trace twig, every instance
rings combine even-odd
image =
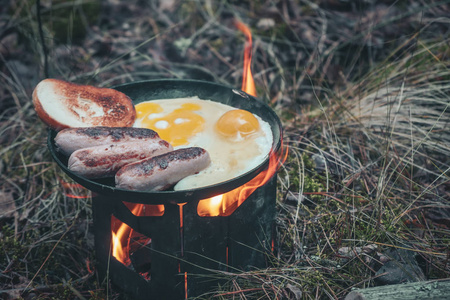
[[[40,272],[50,257],[53,253],[56,248],[67,233],[68,233],[75,223],[72,223],[68,229],[64,232],[60,238],[56,243],[38,270],[25,288],[23,293],[25,293],[28,289],[34,280]]]

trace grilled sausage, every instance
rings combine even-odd
[[[54,140],[56,145],[63,154],[68,155],[79,149],[101,145],[108,145],[114,143],[118,143],[136,141],[143,141],[156,143],[162,140],[157,133],[151,129],[128,127],[86,127],[84,128],[69,128],[61,130],[56,136]]]
[[[112,177],[123,166],[129,163],[159,155],[173,150],[172,146],[164,140],[161,140],[157,143],[138,142],[116,143],[118,144],[103,145],[80,149],[73,152],[68,161],[68,168],[75,174],[89,178],[97,178]]]
[[[162,190],[166,190],[185,177],[195,174],[206,168],[210,163],[210,158],[207,151],[198,147],[180,149],[148,159],[126,165],[117,172],[115,177],[116,187],[131,190],[141,191]]]

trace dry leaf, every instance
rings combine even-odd
[[[291,284],[287,284],[287,287],[291,293],[293,293],[294,296],[296,300],[300,300],[302,297],[302,292],[300,288],[296,286]]]

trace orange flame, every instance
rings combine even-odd
[[[200,216],[229,216],[259,187],[267,183],[276,172],[281,164],[286,160],[287,154],[287,150],[283,153],[283,148],[281,145],[281,153],[278,154],[271,151],[269,155],[269,164],[268,169],[260,173],[254,178],[244,185],[224,194],[199,201],[197,211]],[[242,89],[245,92],[256,97],[256,90],[253,77],[251,71],[252,43],[252,37],[250,29],[243,23],[235,19],[235,26],[247,36],[247,42],[244,51],[244,59]]]
[[[129,236],[130,233],[132,229],[131,227],[124,223],[121,223],[117,231],[112,231],[112,253],[113,257],[114,257],[123,264],[127,266],[129,266],[131,262],[130,261],[128,250],[130,248],[122,246],[123,237]]]
[[[91,196],[88,190],[86,189],[81,185],[77,183],[70,183],[60,178],[58,178],[61,185],[64,191],[63,192],[66,197],[77,199],[86,199],[91,197]]]
[[[199,201],[197,208],[197,212],[201,217],[226,216],[230,216],[258,187],[262,186],[268,182],[276,172],[281,164],[286,160],[288,152],[281,147],[281,152],[278,154],[272,151],[270,152],[268,169],[262,172],[245,184],[229,192],[210,198]]]
[[[251,70],[252,50],[252,37],[250,29],[243,23],[235,19],[235,26],[246,36],[247,40],[244,50],[244,61],[243,72],[242,85],[241,89],[248,94],[256,97],[257,94],[254,81]]]
[[[115,223],[119,225],[116,230],[112,229],[112,254],[116,259],[124,264],[124,265],[129,266],[131,262],[129,250],[130,252],[129,242],[133,233],[133,229],[131,227],[115,218],[112,220],[111,224]],[[162,216],[164,213],[164,205],[151,205],[127,202],[123,201],[124,205],[128,208],[133,215],[142,217],[143,216]]]
[[[130,238],[134,230],[131,227],[115,218],[113,222],[112,220],[112,224],[119,222],[120,225],[116,231],[112,230],[112,254],[117,260],[121,262],[128,267],[131,264],[129,252],[129,244]],[[137,204],[130,210],[134,215],[139,216],[143,210],[144,204]]]
[[[279,153],[272,151],[269,154],[269,161],[268,168],[262,172],[245,184],[227,193],[199,201],[197,209],[199,216],[229,216],[259,187],[267,183],[277,171],[279,167],[287,158],[288,151],[281,145]],[[134,230],[126,224],[119,221],[120,225],[117,229],[112,231],[112,253],[115,258],[128,267],[131,263],[129,253],[130,250],[129,241]],[[244,60],[242,86],[241,89],[248,94],[256,97],[257,94],[254,81],[251,70],[252,48],[252,37],[250,29],[242,22],[235,20],[235,26],[246,35],[247,41],[244,50]],[[162,216],[164,213],[164,205],[148,205],[129,203],[123,202],[135,216]],[[182,206],[185,204],[180,204],[180,231],[183,227]],[[185,271],[185,292],[187,298],[187,274]]]
[[[165,210],[164,205],[154,205],[142,204],[134,203],[123,201],[123,204],[136,216],[161,216],[163,215]]]

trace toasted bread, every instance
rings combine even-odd
[[[56,79],[45,79],[38,84],[34,90],[32,97],[33,103],[36,111],[41,120],[50,127],[58,131],[65,128],[74,127],[106,126],[110,127],[129,127],[133,125],[136,117],[136,111],[132,100],[124,94],[116,90],[108,88],[99,88],[92,86],[76,84]]]

